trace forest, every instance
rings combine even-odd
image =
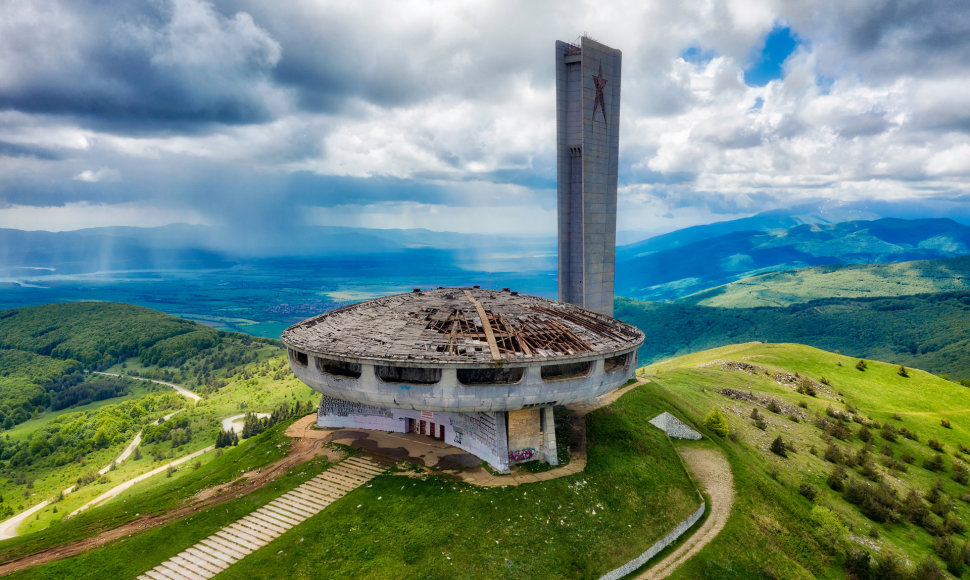
[[[124,395],[131,391],[132,380],[92,373],[120,363],[132,367],[129,374],[176,382],[201,391],[217,389],[224,384],[224,379],[246,365],[280,352],[278,341],[215,330],[200,324],[134,305],[116,303],[78,302],[19,308],[0,312],[0,427],[7,429],[48,411],[55,411]]]

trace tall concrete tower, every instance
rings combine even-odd
[[[621,52],[583,36],[580,46],[560,41],[556,41],[558,226],[559,248],[559,299],[610,316],[613,312],[615,257],[618,146],[620,100]]]

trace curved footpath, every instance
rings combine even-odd
[[[143,475],[134,478],[117,486],[71,513],[68,518],[89,507],[96,505],[116,496],[136,483],[150,476],[175,466],[215,447],[211,446],[189,456],[172,462]],[[47,499],[20,513],[0,522],[0,541],[13,538],[18,536],[18,528],[32,515],[49,505],[51,500]],[[94,374],[118,377],[125,377],[168,386],[172,388],[181,395],[197,403],[203,397],[181,386],[163,381],[120,374],[95,371]],[[98,471],[98,475],[105,475],[114,467],[127,459],[141,443],[142,432],[140,430],[132,441],[120,455],[108,465]],[[71,494],[77,487],[73,485],[61,492],[65,495]],[[167,420],[179,411],[175,411],[159,420],[158,424]],[[222,423],[225,427],[227,420],[232,427],[232,421],[245,415],[229,418]]]
[[[683,448],[678,451],[690,471],[710,497],[710,514],[701,527],[681,545],[665,558],[636,577],[637,580],[659,580],[668,576],[713,540],[724,527],[730,514],[734,499],[735,492],[730,465],[720,450],[697,448]]]
[[[101,375],[134,379],[158,384],[168,386],[176,390],[179,394],[196,402],[200,401],[203,398],[190,390],[176,384],[163,381],[135,376],[129,375],[124,375],[116,373],[111,373],[96,371],[92,373]]]

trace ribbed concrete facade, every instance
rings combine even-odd
[[[559,256],[559,299],[610,316],[613,312],[620,98],[621,52],[584,37],[579,46],[560,41],[556,42],[557,97],[557,157]]]

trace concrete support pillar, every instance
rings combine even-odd
[[[543,454],[545,462],[551,465],[558,465],[557,446],[555,428],[553,406],[547,406],[542,409]]]

